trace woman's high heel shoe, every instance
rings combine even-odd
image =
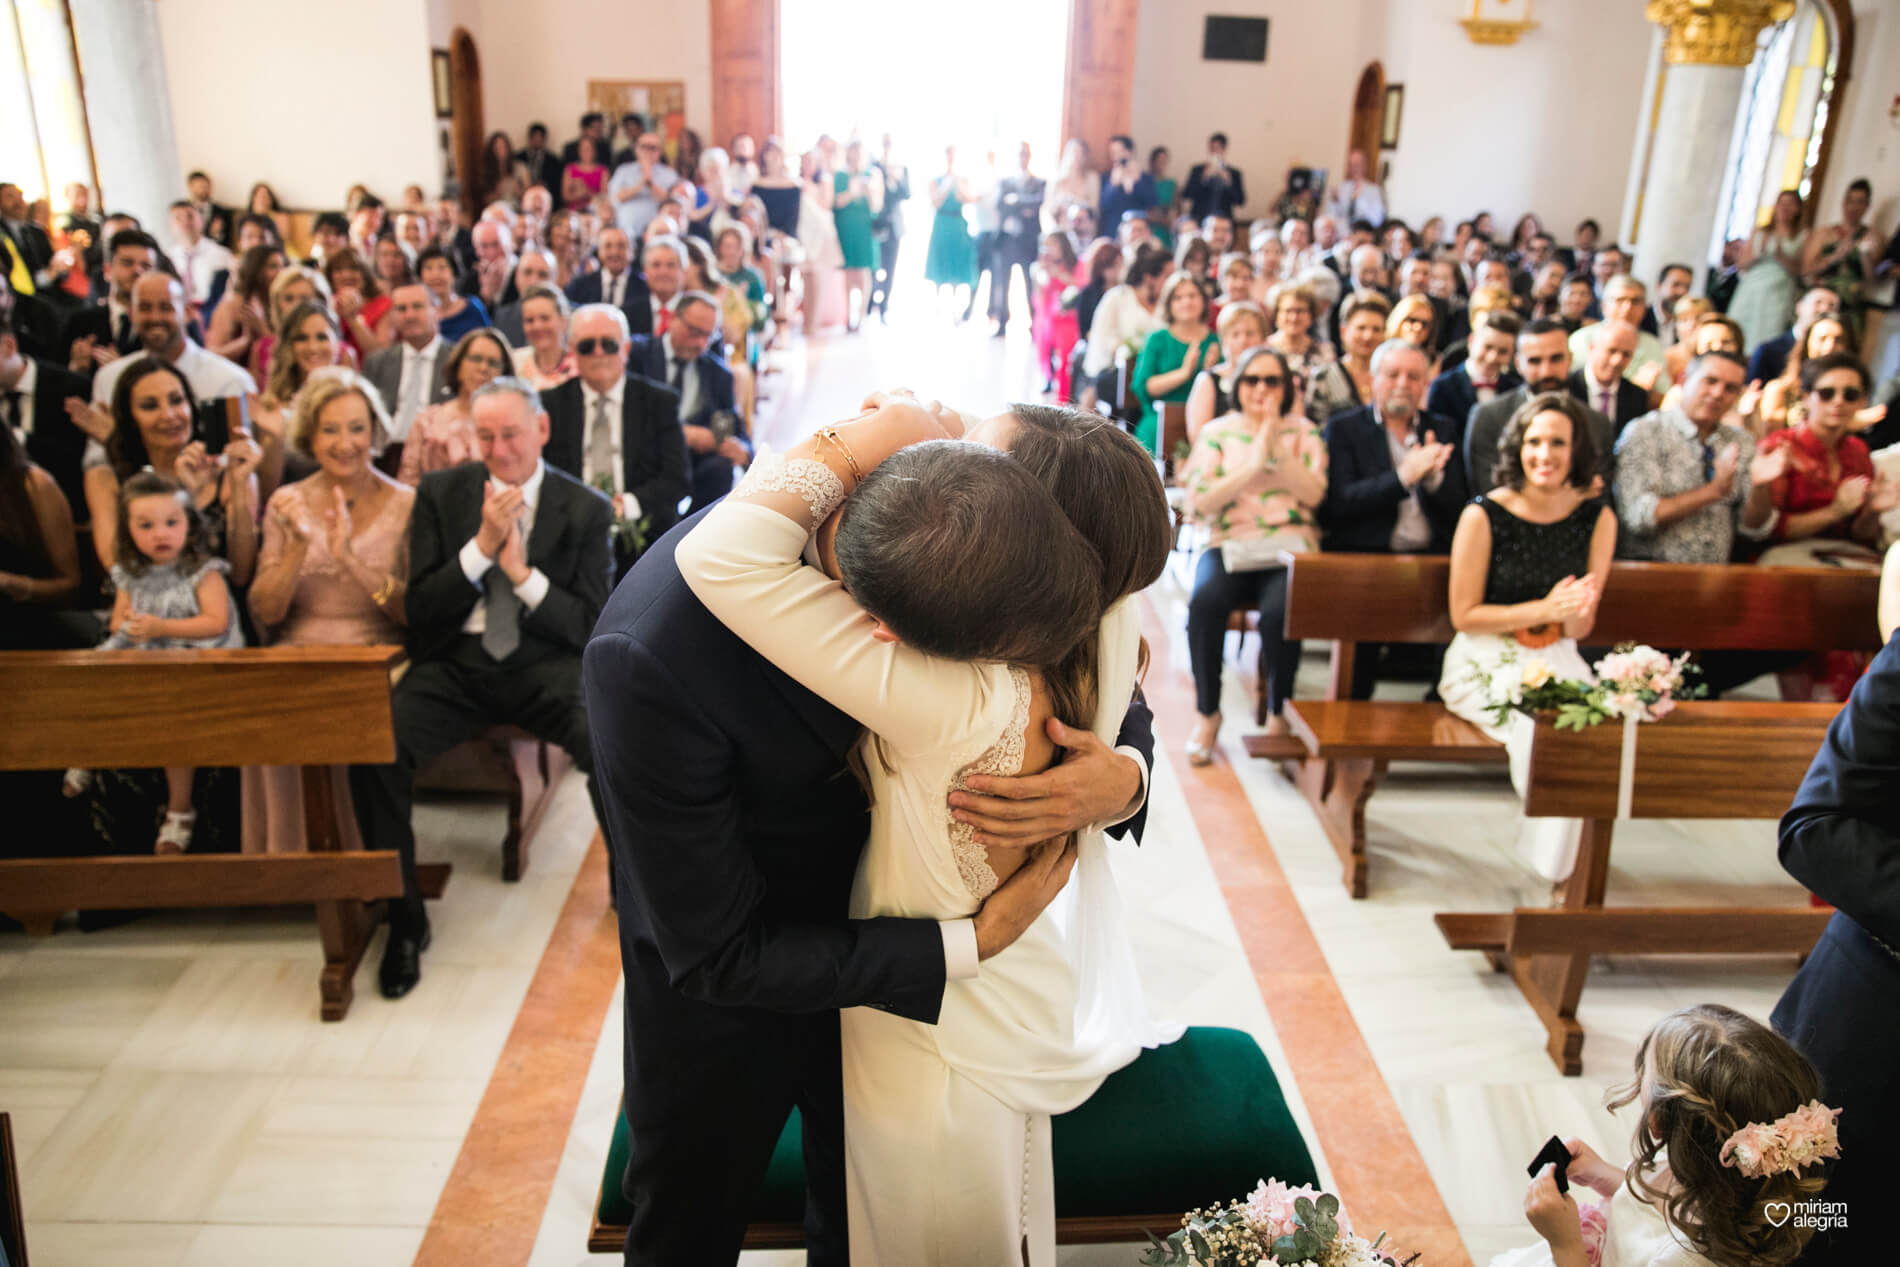
[[[1186,745],[1186,754],[1191,767],[1204,767],[1212,764],[1217,746],[1219,730],[1219,715],[1215,714],[1212,718],[1203,717],[1198,720],[1196,734]],[[1210,720],[1214,723],[1211,732],[1205,734],[1204,742],[1201,736]]]
[[[1204,746],[1190,739],[1186,747],[1186,753],[1190,767],[1205,767],[1212,764],[1215,750],[1213,746]]]

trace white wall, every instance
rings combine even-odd
[[[1503,236],[1524,212],[1535,211],[1560,241],[1567,241],[1576,222],[1589,215],[1614,234],[1629,178],[1630,146],[1643,100],[1644,77],[1653,29],[1637,0],[1543,0],[1533,11],[1539,25],[1513,46],[1490,47],[1473,44],[1458,22],[1457,4],[1387,0],[1387,31],[1382,58],[1388,83],[1406,87],[1399,148],[1384,155],[1391,165],[1386,194],[1390,211],[1415,225],[1436,213],[1454,222],[1488,209]]]
[[[1229,136],[1229,160],[1245,173],[1249,202],[1240,210],[1243,216],[1264,214],[1283,188],[1286,170],[1299,164],[1342,170],[1358,74],[1371,56],[1367,22],[1382,18],[1377,0],[1214,0],[1146,0],[1140,5],[1130,130],[1143,159],[1154,144],[1166,145],[1172,153],[1171,175],[1184,183],[1190,166],[1204,157],[1207,136],[1218,129]],[[1269,18],[1267,59],[1264,63],[1212,62],[1201,59],[1207,15]]]
[[[293,208],[341,207],[347,187],[359,181],[388,198],[413,180],[432,188],[437,168],[427,22],[424,0],[327,0],[317,7],[254,0],[167,0],[148,6],[159,15],[181,172],[199,167],[212,176],[221,202],[237,203],[255,180],[267,180]]]
[[[477,39],[482,65],[486,130],[506,130],[519,146],[531,121],[545,122],[556,149],[578,133],[578,117],[585,111],[588,79],[684,81],[687,124],[709,145],[720,143],[711,133],[711,45],[709,0],[636,0],[610,4],[592,0],[479,0],[482,17]]]
[[[71,0],[70,11],[81,72],[97,177],[104,210],[129,212],[164,237],[168,204],[185,193],[171,114],[166,65],[154,5],[126,6],[114,0]]]

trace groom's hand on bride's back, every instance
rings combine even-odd
[[[979,961],[989,958],[1010,946],[1029,928],[1068,882],[1078,854],[1073,835],[1063,839],[1048,841],[1031,853],[1026,862],[987,898],[974,917]]]

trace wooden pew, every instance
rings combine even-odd
[[[514,726],[500,725],[446,753],[417,772],[416,786],[419,791],[435,790],[500,795],[507,800],[507,819],[501,846],[501,878],[506,882],[519,882],[528,867],[532,839],[552,800],[569,762],[565,753]]]
[[[1291,555],[1286,636],[1333,642],[1326,699],[1290,701],[1286,712],[1293,733],[1306,747],[1306,757],[1284,767],[1314,809],[1342,861],[1344,884],[1355,899],[1366,896],[1365,806],[1392,760],[1505,765],[1504,748],[1437,703],[1349,700],[1357,642],[1448,643],[1453,635],[1448,610],[1449,560],[1442,556],[1319,554]],[[1635,641],[1663,648],[1786,650],[1877,650],[1881,644],[1875,622],[1879,575],[1869,571],[1828,568],[1772,568],[1620,562],[1614,564],[1589,641],[1593,646]],[[1249,754],[1277,760],[1285,756],[1263,735],[1244,739]]]
[[[1564,1075],[1579,1075],[1584,1032],[1575,1015],[1593,954],[1807,954],[1821,934],[1831,912],[1806,905],[1774,907],[1605,908],[1613,826],[1618,816],[1623,726],[1612,722],[1582,731],[1559,731],[1541,719],[1533,740],[1525,807],[1527,816],[1585,819],[1578,860],[1558,907],[1497,913],[1439,913],[1434,920],[1451,948],[1483,950],[1499,970],[1509,972],[1547,1030],[1549,1055]],[[1628,817],[1635,819],[1777,819],[1788,807],[1839,706],[1831,703],[1713,701],[1685,703],[1659,722],[1638,725]]]
[[[402,894],[400,864],[394,852],[343,851],[332,799],[332,765],[388,763],[395,755],[388,674],[401,649],[389,645],[187,651],[20,652],[0,654],[0,700],[5,700],[7,724],[0,725],[0,769],[143,768],[180,764],[202,767],[301,766],[309,852],[303,854],[64,857],[0,860],[0,908],[33,931],[48,932],[59,914],[78,907],[112,909],[315,903],[324,961],[319,981],[322,1019],[341,1020],[351,1006],[354,974],[373,929],[366,902]],[[127,725],[127,719],[163,719],[164,725]]]

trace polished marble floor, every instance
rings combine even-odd
[[[159,914],[106,933],[0,937],[0,1108],[13,1114],[34,1263],[107,1267],[314,1263],[409,1264],[454,1193],[444,1194],[489,1085],[526,1022],[522,1007],[586,857],[593,829],[583,783],[570,774],[537,840],[530,875],[516,886],[499,881],[500,807],[480,800],[425,804],[417,820],[425,856],[456,864],[419,989],[396,1004],[375,994],[373,945],[349,1019],[327,1026],[315,1020],[316,933],[309,916],[280,910]],[[1785,959],[1599,961],[1583,1000],[1585,1075],[1562,1079],[1543,1053],[1543,1032],[1513,987],[1476,956],[1445,949],[1430,920],[1438,909],[1502,909],[1542,899],[1511,853],[1516,804],[1501,772],[1398,766],[1370,804],[1371,897],[1354,903],[1340,887],[1336,857],[1306,806],[1276,772],[1240,752],[1241,724],[1229,724],[1218,766],[1193,772],[1171,753],[1155,767],[1148,842],[1114,856],[1126,892],[1143,895],[1135,936],[1150,993],[1186,1022],[1239,1026],[1260,1038],[1310,1139],[1318,1138],[1259,984],[1270,965],[1250,961],[1241,931],[1251,912],[1228,898],[1191,803],[1239,787],[1373,1061],[1472,1261],[1533,1238],[1521,1215],[1524,1164],[1549,1134],[1581,1134],[1611,1158],[1627,1155],[1627,1126],[1601,1107],[1605,1090],[1627,1076],[1636,1042],[1664,1011],[1712,999],[1764,1018],[1795,966]],[[921,335],[878,330],[817,345],[771,388],[802,405],[773,420],[780,441],[845,412],[864,387],[906,381],[926,390],[958,366],[942,395],[993,404],[998,383],[1027,383],[1028,350],[1017,337],[997,344],[973,329],[926,328]],[[1612,902],[1799,900],[1774,862],[1772,824],[1633,824],[1618,831]],[[571,1124],[549,1123],[553,1183],[543,1208],[494,1214],[530,1220],[532,1250],[490,1261],[551,1267],[592,1262],[583,1245],[618,1092],[618,996],[602,1013]],[[1185,720],[1184,593],[1173,577],[1149,594],[1154,620],[1171,634],[1150,677],[1167,727]],[[1065,1264],[1129,1264],[1129,1247],[1067,1249]],[[1250,668],[1229,671],[1227,716],[1246,718]],[[796,1263],[802,1254],[748,1254],[749,1267]],[[1302,688],[1319,693],[1323,665],[1308,657]],[[1342,1161],[1315,1148],[1329,1177]]]

